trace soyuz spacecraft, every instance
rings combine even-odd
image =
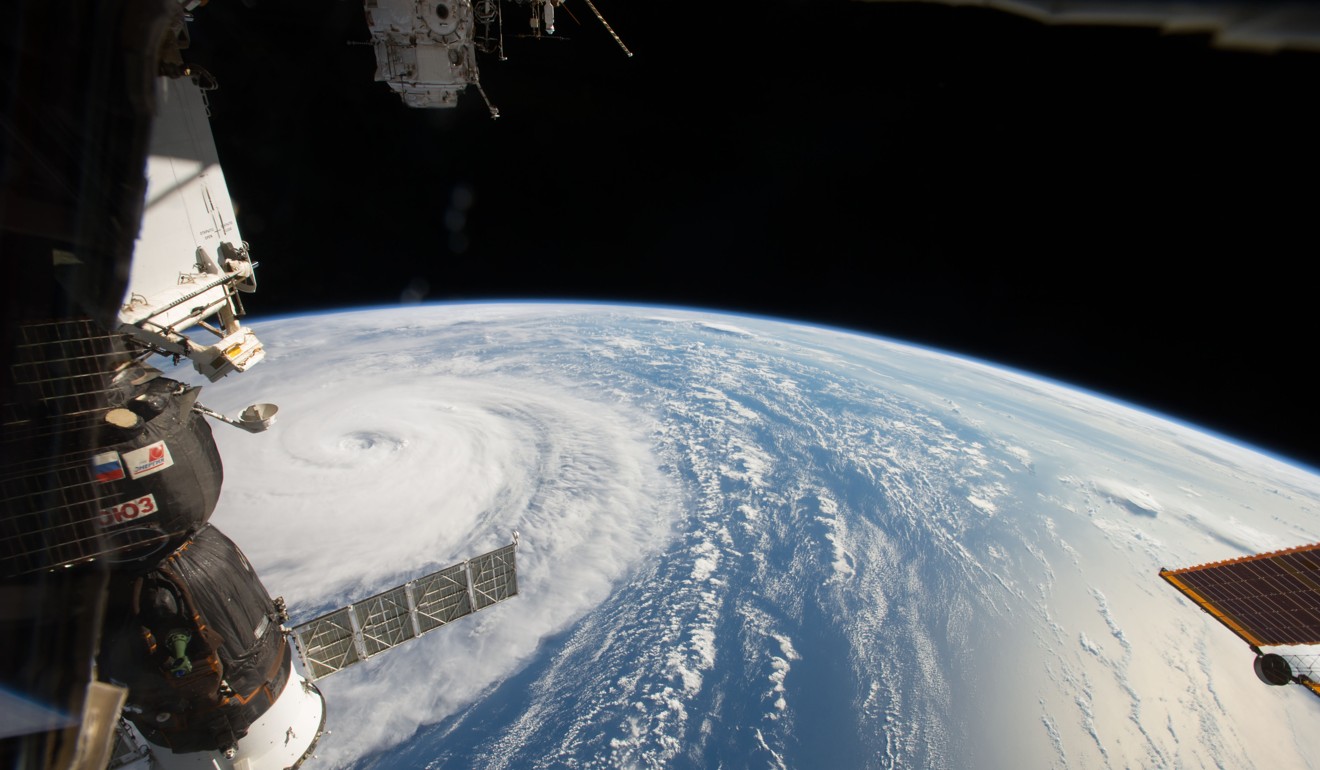
[[[108,0],[79,7],[109,53],[107,109],[80,91],[97,94],[93,56],[65,63],[82,81],[53,87],[40,105],[28,101],[46,85],[32,73],[65,74],[26,39],[5,38],[19,71],[4,102],[29,108],[6,115],[5,182],[0,242],[18,277],[6,286],[0,466],[0,635],[6,646],[0,681],[0,762],[15,767],[132,767],[293,768],[310,757],[325,728],[325,702],[313,682],[517,594],[516,541],[292,627],[283,598],[271,596],[240,548],[211,521],[224,478],[208,418],[254,433],[269,429],[279,411],[273,404],[254,404],[231,418],[197,403],[201,388],[170,378],[154,364],[187,362],[211,383],[259,364],[266,350],[243,318],[242,295],[256,291],[256,267],[241,237],[209,127],[204,90],[214,84],[209,74],[184,64],[180,51],[188,46],[185,6],[173,0]],[[70,20],[36,0],[17,10],[30,30],[57,30]],[[122,164],[96,163],[107,146]]]

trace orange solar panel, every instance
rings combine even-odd
[[[1162,569],[1159,575],[1253,646],[1320,644],[1320,543],[1175,570]]]

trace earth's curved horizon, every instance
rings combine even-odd
[[[269,353],[261,366],[203,390],[206,405],[231,413],[254,401],[276,402],[280,419],[264,436],[217,428],[227,481],[213,520],[243,548],[272,593],[285,595],[296,621],[494,546],[520,530],[520,596],[323,681],[331,731],[319,748],[321,766],[922,766],[1087,765],[1315,767],[1309,744],[1320,702],[1301,688],[1266,688],[1254,679],[1245,645],[1158,580],[1157,570],[1320,540],[1320,478],[1313,470],[1098,395],[984,362],[838,329],[675,307],[520,302],[422,305],[307,314],[254,324]]]
[[[506,298],[476,299],[406,300],[402,302],[313,309],[260,316],[255,322],[258,327],[288,321],[361,313],[400,311],[413,308],[507,307],[590,308],[705,314],[787,325],[849,335],[922,351],[975,365],[985,366],[1093,397],[1191,430],[1314,474],[1320,474],[1320,466],[1288,454],[1285,450],[1268,448],[1224,430],[1213,429],[1199,424],[1192,418],[1175,416],[1157,408],[1109,394],[1102,390],[1033,371],[1028,368],[1000,363],[989,357],[842,325],[835,325],[818,320],[712,307],[652,303],[643,301],[616,301],[597,299],[557,298],[545,299],[510,296]],[[225,387],[221,382],[212,387]]]

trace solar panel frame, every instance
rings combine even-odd
[[[421,577],[300,624],[292,629],[296,647],[304,663],[304,669],[314,682],[476,611],[517,595],[516,539],[514,543]]]
[[[1320,543],[1174,570],[1161,570],[1160,576],[1253,646],[1320,644]]]
[[[517,594],[516,565],[515,548],[513,544],[474,558],[470,562],[474,600],[474,611],[479,610]]]
[[[416,634],[412,621],[407,593],[408,584],[404,584],[351,605],[357,620],[365,656],[370,657],[413,638]]]
[[[293,631],[297,648],[310,678],[316,680],[329,675],[360,661],[351,607],[344,607],[295,627]]]
[[[413,591],[416,613],[416,619],[420,633],[425,633],[473,612],[468,587],[466,564],[461,563],[417,579],[413,583]]]

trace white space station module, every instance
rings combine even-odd
[[[138,247],[134,253],[128,291],[119,312],[118,330],[150,348],[177,358],[188,358],[197,370],[213,382],[233,371],[243,371],[264,359],[264,350],[255,335],[237,320],[244,314],[240,294],[256,291],[255,267],[239,234],[236,219],[211,133],[200,86],[186,79],[163,79],[147,170],[148,188]]]
[[[149,35],[163,20],[146,16],[146,52],[156,60],[145,88],[154,103],[145,160],[140,227],[119,305],[99,318],[74,301],[64,312],[24,312],[7,337],[0,468],[0,575],[5,611],[0,617],[4,639],[27,652],[8,656],[0,676],[0,763],[20,767],[206,768],[260,770],[297,767],[312,754],[325,728],[325,702],[313,682],[517,594],[515,542],[292,627],[283,598],[272,597],[242,552],[211,520],[223,483],[223,466],[207,417],[256,433],[271,427],[278,408],[256,403],[231,419],[197,403],[201,388],[168,377],[154,365],[161,356],[188,362],[211,382],[260,364],[265,348],[243,319],[242,295],[256,290],[255,264],[242,240],[211,133],[203,91],[210,75],[184,66],[177,50],[188,44],[182,6],[172,6],[162,41]],[[91,249],[29,234],[8,235],[23,224],[6,220],[5,240],[44,257],[55,283],[31,288],[46,292],[93,260]],[[34,197],[43,191],[40,178],[26,190]]]
[[[460,94],[471,85],[480,93],[493,117],[500,116],[480,85],[477,53],[494,54],[504,61],[504,8],[506,4],[523,7],[528,19],[526,31],[517,35],[538,38],[555,34],[555,10],[565,6],[566,0],[365,0],[365,12],[377,64],[375,79],[387,83],[408,106],[420,108],[454,107]],[[633,55],[591,0],[582,0],[626,55]]]

